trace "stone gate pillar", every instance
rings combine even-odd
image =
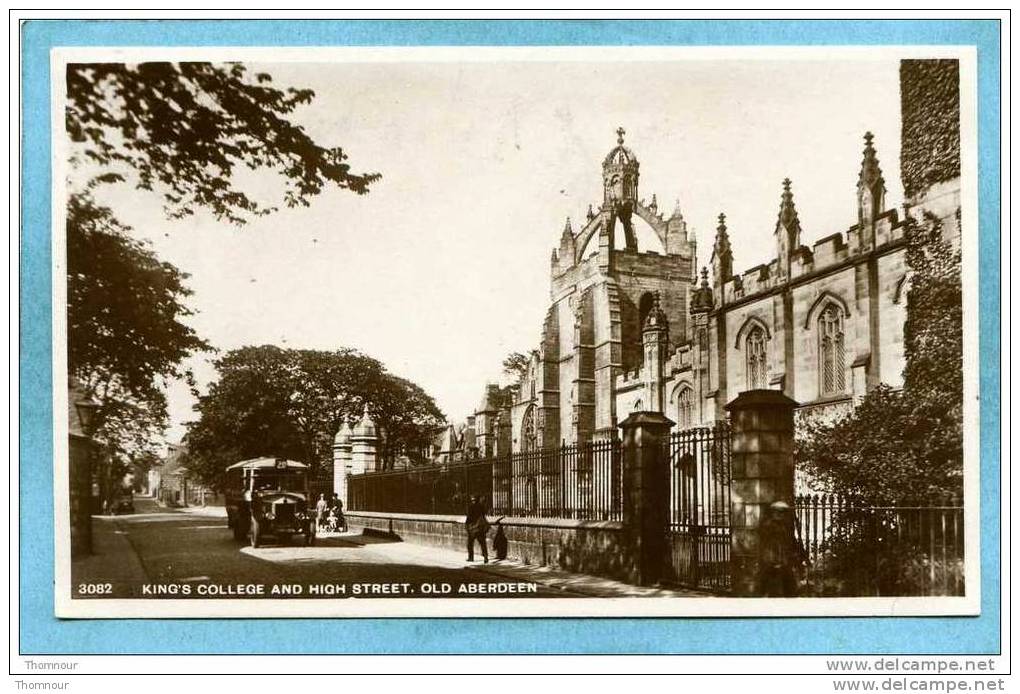
[[[733,594],[737,596],[785,595],[791,591],[792,564],[794,536],[793,514],[794,510],[793,413],[797,403],[778,390],[752,390],[743,392],[725,406],[731,417],[731,582]]]
[[[353,427],[350,438],[352,448],[351,461],[352,474],[361,474],[367,472],[373,472],[379,469],[378,462],[378,452],[377,448],[379,440],[378,431],[374,422],[370,417],[368,405],[365,404],[361,420]]]
[[[345,508],[349,508],[349,502],[347,484],[347,476],[350,472],[352,454],[351,429],[348,423],[344,421],[334,439],[333,448],[333,490],[340,498]]]
[[[634,556],[628,581],[640,585],[654,585],[661,579],[668,551],[669,491],[668,436],[674,422],[659,412],[633,412],[619,425],[623,432],[622,449],[623,483],[623,521],[625,538]]]

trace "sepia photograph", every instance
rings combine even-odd
[[[57,617],[418,617],[971,615],[979,613],[977,317],[977,149],[975,52],[968,47],[873,48],[465,48],[222,49],[62,48],[52,53],[53,285],[55,609]]]

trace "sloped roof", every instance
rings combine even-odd
[[[261,457],[238,462],[228,467],[227,470],[240,468],[251,469],[258,469],[275,468],[277,459],[273,457]],[[286,460],[287,468],[308,469],[309,465],[293,460]]]

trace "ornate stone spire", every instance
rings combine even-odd
[[[800,234],[801,228],[791,189],[791,182],[789,178],[785,178],[783,182],[783,191],[781,199],[781,204],[775,231],[777,244],[778,275],[781,281],[790,277],[790,271],[791,259],[794,253],[800,246]]]
[[[883,211],[886,188],[884,179],[873,143],[873,134],[869,131],[864,134],[865,147],[863,151],[863,158],[857,186],[858,192],[859,222],[863,224],[871,223]]]
[[[591,204],[589,204],[588,207],[586,214],[587,221],[591,221],[596,215]]]
[[[863,158],[861,170],[858,183],[858,187],[866,187],[872,190],[876,183],[880,183],[884,186],[884,180],[877,155],[876,151],[873,145],[874,136],[870,131],[865,133],[864,137],[865,147],[863,151]]]
[[[564,227],[561,235],[558,252],[558,256],[564,260],[568,259],[573,260],[574,245],[575,240],[569,215],[565,221]],[[557,251],[554,250],[554,256],[557,256]]]
[[[683,219],[679,197],[675,201],[675,205],[673,211],[671,215],[671,219]]]
[[[784,178],[782,183],[783,187],[783,192],[781,198],[781,204],[778,219],[780,225],[786,229],[800,231],[800,224],[792,193],[792,181],[788,178]]]
[[[707,267],[703,267],[701,271],[701,284],[692,293],[690,308],[691,314],[697,314],[710,312],[714,307],[714,295],[708,281],[708,271]]]
[[[657,291],[652,294],[652,303],[645,320],[643,328],[643,332],[647,332],[653,330],[668,330],[668,324],[667,318],[660,305],[660,293]]]
[[[713,280],[716,286],[722,285],[732,277],[733,267],[733,256],[725,222],[726,218],[724,213],[719,213],[718,224],[711,259],[711,263],[713,271]]]
[[[658,208],[657,203],[657,199],[656,194],[653,193],[651,201],[648,207],[653,213],[656,212]]]

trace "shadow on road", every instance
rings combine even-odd
[[[234,540],[224,518],[171,510],[118,516],[102,520],[103,532],[118,538],[121,556],[109,556],[110,567],[130,557],[138,566],[139,579],[126,579],[115,588],[116,597],[151,597],[154,591],[173,591],[159,597],[196,598],[255,598],[428,597],[548,597],[565,595],[563,591],[540,586],[536,592],[517,590],[513,586],[532,585],[525,577],[506,577],[485,573],[445,552],[400,542],[393,537],[377,534],[328,534],[317,538],[313,546],[305,546],[300,535],[287,545],[268,537],[269,543],[256,549]],[[102,575],[104,557],[94,557],[90,575]],[[264,586],[262,594],[238,593],[238,586]],[[402,586],[388,592],[384,586]],[[461,586],[473,587],[470,592],[461,591]]]

